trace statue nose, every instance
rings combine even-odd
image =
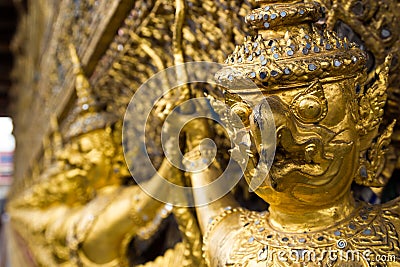
[[[282,101],[279,97],[275,96],[269,96],[264,99],[266,99],[266,103],[261,104],[258,109],[254,117],[256,120],[260,120],[261,118],[266,119],[273,119],[277,134],[279,130],[286,126],[290,123],[290,116],[289,107],[284,103]]]
[[[263,147],[273,145],[275,146],[277,142],[276,138],[280,130],[288,127],[291,122],[289,118],[290,115],[288,107],[276,96],[270,96],[263,99],[267,101],[263,101],[253,108],[253,113],[251,123],[252,132],[255,139],[254,139],[258,147],[261,143]]]

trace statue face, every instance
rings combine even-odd
[[[65,146],[65,156],[69,164],[87,172],[86,178],[93,188],[99,188],[110,183],[112,167],[111,158],[114,153],[114,148],[113,141],[109,133],[108,133],[103,129],[98,129],[78,136],[72,139],[70,143]]]
[[[278,90],[265,95],[272,111],[276,125],[277,147],[273,164],[269,175],[263,185],[256,192],[271,205],[287,205],[289,209],[298,205],[311,206],[320,206],[328,204],[349,191],[351,183],[358,166],[359,144],[354,115],[355,103],[354,105],[355,93],[348,88],[354,88],[353,80],[344,80],[342,81],[321,85],[315,82],[308,87]],[[264,113],[262,107],[254,109],[251,130],[257,147],[260,152],[260,132],[258,118],[269,115]]]

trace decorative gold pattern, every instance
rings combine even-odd
[[[365,64],[370,62],[363,51],[348,38],[324,30],[320,24],[314,24],[324,13],[319,4],[311,1],[256,1],[256,8],[251,11],[248,1],[177,0],[173,1],[83,0],[29,1],[28,13],[21,13],[21,26],[12,46],[17,55],[14,76],[16,133],[18,141],[15,180],[8,205],[12,226],[29,248],[35,266],[204,266],[306,266],[306,262],[280,261],[276,253],[313,249],[320,258],[325,249],[337,249],[340,241],[346,241],[346,249],[366,251],[370,248],[372,262],[363,257],[360,262],[324,258],[314,266],[399,266],[399,259],[384,263],[376,261],[378,255],[399,256],[400,207],[398,201],[375,207],[361,203],[355,204],[350,193],[351,181],[370,186],[384,186],[388,178],[380,176],[394,163],[384,156],[391,139],[400,141],[394,119],[398,117],[398,13],[399,4],[389,0],[371,1],[325,1],[328,27],[334,28],[339,20],[345,21],[360,34],[364,45],[376,60],[366,73]],[[172,207],[151,198],[130,181],[121,146],[121,122],[126,106],[139,86],[155,73],[175,64],[191,61],[224,61],[230,66],[216,75],[222,85],[237,85],[241,90],[225,91],[225,101],[243,122],[246,128],[241,133],[251,133],[252,145],[241,144],[237,135],[230,155],[239,162],[251,156],[245,174],[248,181],[265,173],[265,164],[259,164],[262,149],[259,138],[266,110],[251,105],[241,93],[253,94],[241,83],[249,78],[257,84],[271,106],[277,128],[278,146],[274,164],[269,175],[255,192],[270,204],[269,212],[253,212],[239,207],[230,194],[205,207],[197,207],[196,214],[189,208]],[[196,88],[182,85],[178,93],[165,95],[153,109],[146,129],[156,146],[149,150],[150,157],[161,175],[174,184],[199,186],[212,182],[228,160],[225,151],[204,172],[189,174],[172,167],[161,151],[159,133],[166,117],[179,103],[202,94]],[[203,137],[215,137],[219,146],[230,147],[225,134],[218,126],[194,120],[184,130],[186,156],[199,157],[198,145]],[[147,255],[171,220],[180,233],[178,244],[169,228],[165,240],[170,241],[159,255]],[[256,32],[234,49],[248,30]],[[148,182],[157,190],[163,190],[151,177]],[[143,259],[135,259],[134,249],[143,254]],[[384,108],[389,112],[380,129]],[[132,131],[127,138],[143,138]],[[228,113],[223,121],[235,124]],[[187,73],[183,72],[176,78],[184,80]],[[390,98],[385,108],[387,90]]]

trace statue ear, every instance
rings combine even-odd
[[[378,137],[371,145],[368,149],[361,152],[360,155],[360,162],[359,166],[358,173],[355,178],[355,182],[361,185],[373,187],[382,187],[386,185],[387,181],[381,174],[387,160],[386,154],[388,151],[394,126],[396,123],[395,119]]]
[[[386,103],[389,72],[389,68],[391,61],[391,55],[387,55],[384,63],[377,68],[375,72],[368,77],[366,92],[361,92],[358,99],[359,105],[359,117],[357,125],[357,129],[360,135],[360,164],[358,174],[355,179],[356,183],[367,186],[378,187],[384,186],[386,182],[380,175],[385,164],[386,159],[386,155],[396,121],[394,121],[389,125],[380,134],[378,131],[384,112],[384,106]]]
[[[361,150],[366,150],[371,146],[372,140],[378,135],[378,128],[382,120],[384,112],[384,107],[386,103],[389,72],[389,68],[392,56],[388,55],[386,58],[384,63],[377,68],[375,72],[371,74],[366,84],[367,89],[363,92],[360,92],[360,95],[358,99],[359,109],[358,111],[359,115],[357,127],[360,137]]]

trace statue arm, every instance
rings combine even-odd
[[[212,219],[217,216],[221,214],[225,209],[239,206],[231,193],[227,193],[226,195],[219,199],[213,202],[203,206],[196,207],[196,212],[199,219],[199,223],[201,230],[203,234],[207,231],[207,226]],[[206,169],[202,171],[197,173],[193,173],[190,175],[193,188],[194,187],[200,187],[208,184],[212,182],[219,177],[222,172],[219,167],[214,163]],[[195,203],[204,203],[206,199],[210,199],[212,194],[203,193],[205,194],[194,194]]]
[[[241,210],[238,205],[231,192],[221,198],[209,204],[196,207],[196,212],[198,217],[200,228],[204,236],[203,243],[203,248],[205,259],[207,266],[225,266],[229,259],[232,246],[238,242],[239,233],[241,229],[240,220],[240,214]],[[213,163],[210,167],[201,172],[191,174],[191,179],[193,187],[199,187],[210,183],[221,174],[220,169]],[[195,203],[204,203],[209,196],[206,191],[205,194],[194,194]]]
[[[115,199],[111,199],[112,203],[106,206],[100,213],[87,231],[86,237],[82,242],[82,251],[89,260],[98,263],[106,263],[122,256],[121,253],[125,253],[126,246],[132,237],[137,234],[140,230],[148,225],[157,216],[161,216],[163,209],[166,205],[156,200],[148,195],[137,186],[133,186],[124,188],[117,192]],[[167,160],[164,160],[159,170],[159,174],[163,177],[167,177],[172,175],[176,175],[177,170],[171,166]],[[148,181],[155,190],[164,190],[154,177]],[[116,247],[119,247],[119,250],[111,249]]]
[[[122,187],[110,185],[97,191],[97,196],[90,201],[86,205],[70,206],[62,204],[52,206],[45,208],[17,208],[12,213],[12,218],[18,225],[19,231],[24,231],[23,235],[29,234],[29,240],[39,238],[49,245],[48,252],[60,260],[69,261],[71,255],[76,255],[77,260],[95,265],[110,266],[114,263],[118,264],[124,257],[125,249],[132,237],[150,225],[157,215],[162,219],[169,214],[165,211],[170,211],[165,204],[158,201],[149,196],[137,186]],[[158,173],[165,177],[177,174],[178,170],[174,169],[165,159]],[[154,177],[148,181],[155,190],[162,190],[161,186]],[[37,249],[32,245],[33,250]]]
[[[196,207],[196,212],[198,217],[200,228],[203,234],[207,231],[207,225],[212,219],[222,213],[225,208],[230,207],[238,207],[239,205],[235,200],[232,194],[228,192],[225,196],[213,202],[210,199],[212,198],[213,192],[203,192],[194,191],[194,197],[195,203],[210,203],[206,205]],[[188,148],[189,151],[187,155],[199,149],[199,145],[204,138],[212,138],[213,133],[206,119],[197,119],[188,123],[185,130]],[[193,187],[199,187],[207,185],[217,179],[223,172],[220,167],[220,165],[216,159],[214,159],[213,163],[207,168],[201,171],[190,173],[191,182]]]

